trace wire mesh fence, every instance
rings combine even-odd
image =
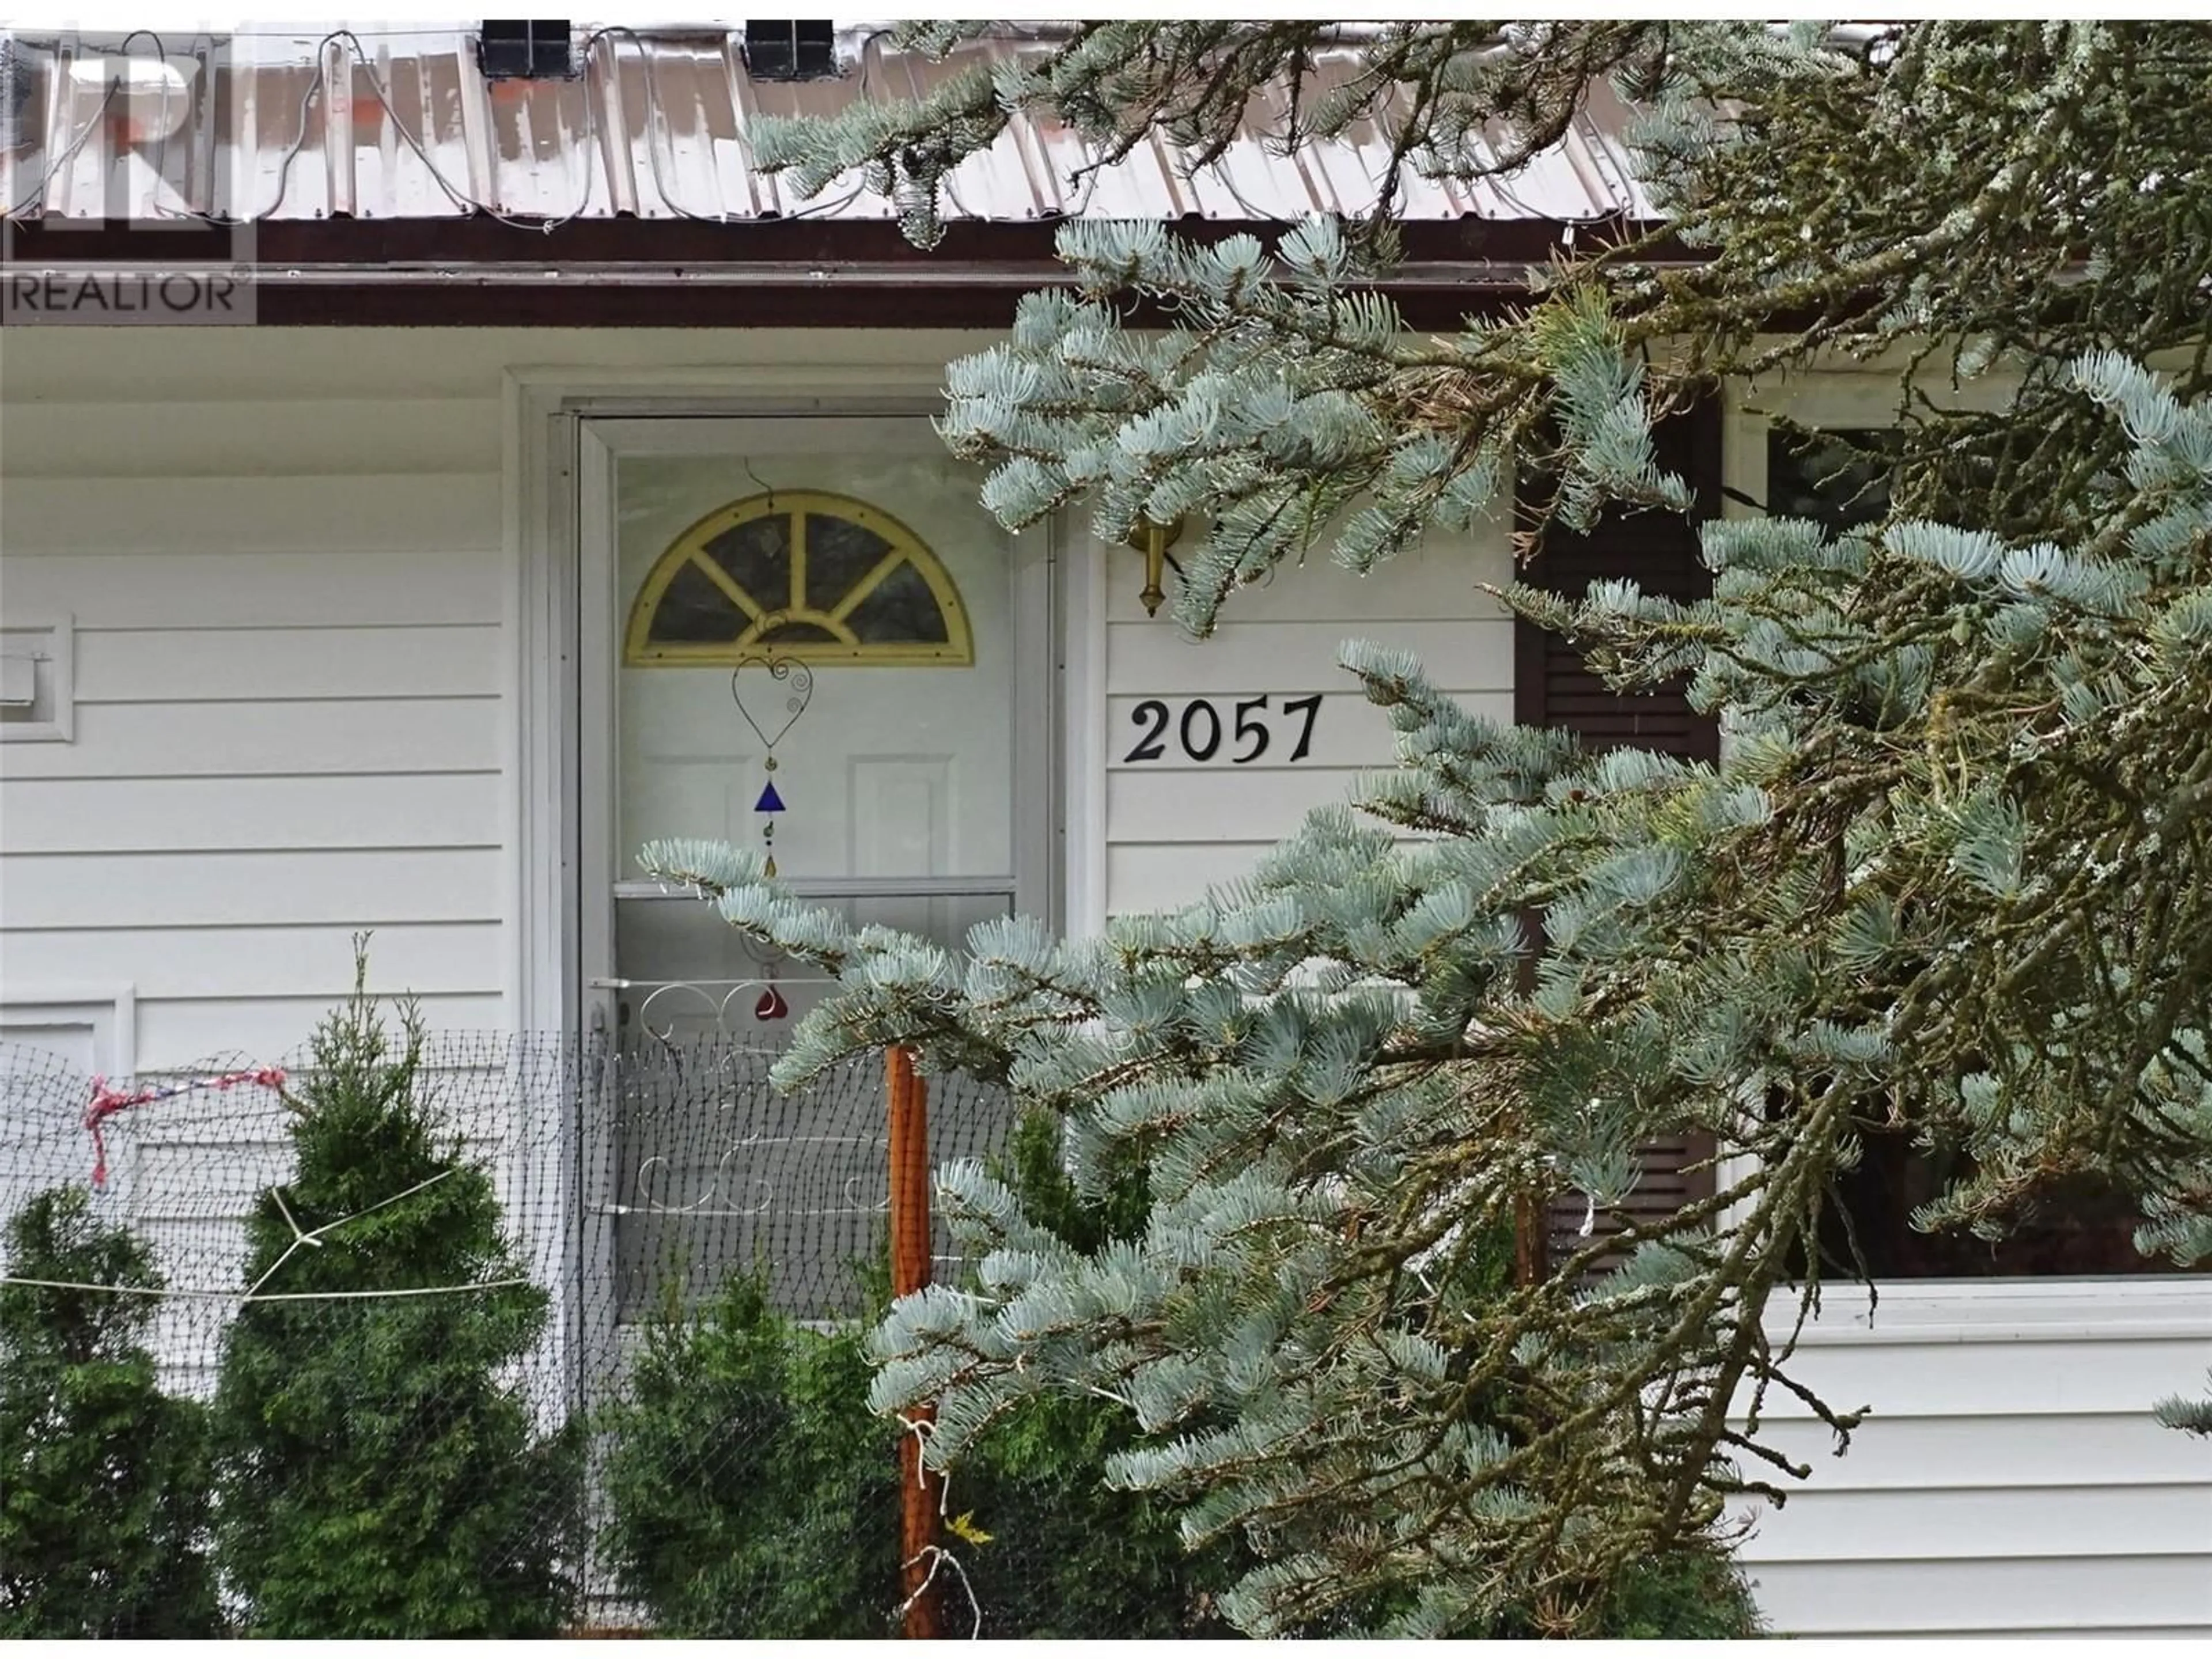
[[[773,1050],[715,1034],[629,1044],[471,1034],[416,1036],[363,1028],[272,1065],[242,1056],[114,1087],[32,1048],[0,1049],[0,1635],[531,1635],[611,1627],[692,1636],[861,1636],[894,1632],[902,1607],[898,1426],[868,1413],[862,1334],[887,1299],[884,1075],[880,1056],[854,1060],[788,1096],[769,1086]],[[1143,1500],[1107,1489],[1097,1424],[1070,1419],[1022,1456],[956,1482],[951,1507],[967,1512],[942,1586],[945,1634],[1111,1636],[1210,1632],[1206,1595]],[[931,1163],[1002,1155],[1015,1128],[1000,1091],[942,1075],[928,1079]],[[969,1271],[939,1225],[934,1276],[956,1280]]]

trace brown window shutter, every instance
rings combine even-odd
[[[1640,746],[1708,761],[1718,759],[1717,722],[1692,711],[1680,687],[1638,697],[1616,695],[1585,665],[1577,647],[1525,621],[1517,625],[1516,645],[1516,720],[1522,724],[1557,726],[1574,731],[1595,747]],[[1627,512],[1614,507],[1585,535],[1553,525],[1545,532],[1537,556],[1522,573],[1529,584],[1577,599],[1595,581],[1632,578],[1650,592],[1679,599],[1703,598],[1711,592],[1711,574],[1700,562],[1696,527],[1674,514],[1655,511]],[[1699,518],[1718,515],[1721,423],[1717,403],[1709,401],[1661,423],[1654,433],[1659,463],[1689,480],[1698,499]]]
[[[1644,747],[1698,760],[1718,760],[1717,722],[1692,710],[1679,685],[1647,696],[1623,696],[1609,690],[1570,642],[1524,621],[1516,629],[1515,718],[1518,723],[1571,729],[1593,748]],[[1670,513],[1625,511],[1611,508],[1586,535],[1551,526],[1522,575],[1530,585],[1577,598],[1595,581],[1626,578],[1638,581],[1645,591],[1679,599],[1701,598],[1711,592],[1711,574],[1700,562],[1695,526]],[[1713,1191],[1712,1170],[1688,1169],[1712,1157],[1711,1136],[1696,1135],[1656,1141],[1638,1149],[1641,1178],[1625,1202],[1594,1219],[1594,1234],[1613,1233],[1627,1222],[1662,1214]],[[1697,496],[1699,518],[1718,515],[1721,483],[1721,421],[1718,403],[1709,400],[1658,425],[1654,435],[1661,465],[1688,479]],[[1556,1262],[1589,1242],[1580,1235],[1587,1207],[1578,1196],[1555,1204],[1548,1225],[1550,1258]]]
[[[1638,1148],[1639,1178],[1623,1202],[1593,1214],[1581,1196],[1563,1197],[1553,1205],[1547,1221],[1548,1261],[1561,1263],[1592,1241],[1619,1232],[1624,1226],[1663,1218],[1685,1204],[1711,1195],[1715,1188],[1711,1168],[1691,1169],[1712,1157],[1712,1137],[1703,1133],[1651,1141]],[[1581,1233],[1587,1217],[1592,1225],[1590,1237]]]

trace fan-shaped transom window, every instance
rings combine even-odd
[[[653,564],[633,605],[626,639],[626,659],[638,665],[730,665],[749,654],[767,653],[805,661],[908,665],[969,665],[974,661],[971,633],[956,586],[936,556],[896,519],[858,500],[830,493],[778,491],[743,499],[716,510],[685,531]]]

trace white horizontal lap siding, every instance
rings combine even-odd
[[[1109,915],[1178,907],[1250,872],[1256,860],[1316,807],[1352,799],[1364,778],[1395,764],[1395,741],[1387,718],[1337,662],[1342,643],[1356,637],[1413,652],[1433,682],[1474,712],[1505,722],[1511,716],[1513,624],[1481,586],[1510,580],[1510,557],[1503,526],[1493,522],[1463,538],[1440,538],[1361,578],[1319,557],[1230,597],[1212,638],[1193,641],[1163,612],[1147,618],[1139,605],[1143,562],[1125,549],[1095,556],[1105,558],[1105,694],[1103,711],[1104,885]],[[1240,704],[1264,696],[1267,704],[1247,714],[1267,731],[1266,747],[1248,763],[1235,759],[1255,744],[1235,731]],[[1284,704],[1320,693],[1305,755],[1292,760],[1305,720]],[[1158,720],[1149,702],[1167,706],[1158,758],[1130,758]],[[1219,748],[1207,757],[1215,720],[1220,726]],[[1213,712],[1188,713],[1200,701]]]
[[[391,331],[336,339],[283,331],[77,331],[11,334],[0,383],[0,614],[70,613],[76,629],[74,742],[0,744],[0,990],[79,982],[134,986],[137,1069],[156,1071],[222,1053],[270,1059],[294,1050],[351,981],[351,935],[372,927],[372,986],[418,993],[435,1027],[503,1024],[503,690],[507,682],[499,367],[443,337]]]
[[[1798,1635],[2212,1633],[2212,1449],[2154,1423],[2150,1407],[2162,1396],[2202,1390],[2212,1357],[2212,1283],[2186,1278],[2112,1281],[2021,1281],[1887,1288],[1870,1325],[1863,1292],[1833,1291],[1797,1354],[1792,1373],[1837,1409],[1871,1408],[1844,1456],[1834,1455],[1834,1437],[1796,1403],[1770,1396],[1765,1442],[1813,1469],[1807,1482],[1778,1481],[1790,1495],[1780,1509],[1746,1506],[1756,1526],[1740,1553],[1763,1607],[1779,1631]]]

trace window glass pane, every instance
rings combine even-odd
[[[765,611],[783,608],[789,604],[791,525],[788,516],[780,515],[748,520],[708,542],[705,550]]]
[[[1819,1245],[1825,1273],[1839,1277],[1856,1271],[1853,1251],[1877,1280],[2115,1274],[2179,1270],[2136,1251],[2131,1237],[2141,1218],[2123,1193],[2084,1181],[2052,1189],[2007,1239],[1992,1243],[1964,1232],[1926,1233],[1911,1225],[1913,1212],[1972,1175],[1972,1161],[1955,1151],[1923,1152],[1898,1133],[1870,1129],[1863,1132],[1863,1155],[1856,1167],[1837,1176],[1833,1203],[1824,1214]],[[1892,434],[1879,429],[1842,429],[1802,437],[1769,430],[1767,507],[1773,516],[1810,519],[1837,532],[1879,520],[1889,512],[1890,495],[1883,456],[1894,449]]]
[[[695,565],[686,564],[677,570],[653,617],[649,638],[660,643],[709,643],[732,641],[750,622],[727,594]]]
[[[878,643],[908,642],[944,643],[949,635],[937,599],[921,574],[909,563],[893,571],[848,615],[848,622],[862,641]]]
[[[848,520],[818,513],[808,514],[806,602],[808,608],[827,612],[834,610],[856,584],[877,566],[890,549],[890,543],[873,531]]]
[[[1992,1243],[1964,1231],[1923,1232],[1911,1224],[1912,1212],[1969,1176],[1972,1162],[1956,1152],[1932,1154],[1915,1150],[1905,1136],[1893,1133],[1869,1133],[1859,1166],[1838,1176],[1836,1194],[1850,1225],[1832,1208],[1823,1218],[1820,1245],[1826,1273],[1839,1277],[1853,1273],[1853,1243],[1877,1281],[1993,1277],[2097,1276],[2181,1271],[2166,1258],[2145,1258],[2133,1245],[2133,1234],[2142,1218],[2126,1194],[2107,1185],[2079,1179],[2049,1189],[2008,1237]]]
[[[1852,430],[1802,439],[1776,430],[1769,430],[1767,504],[1771,516],[1809,519],[1824,525],[1832,532],[1881,520],[1890,506],[1887,470],[1878,456],[1862,453],[1886,449],[1885,434],[1876,430]]]

